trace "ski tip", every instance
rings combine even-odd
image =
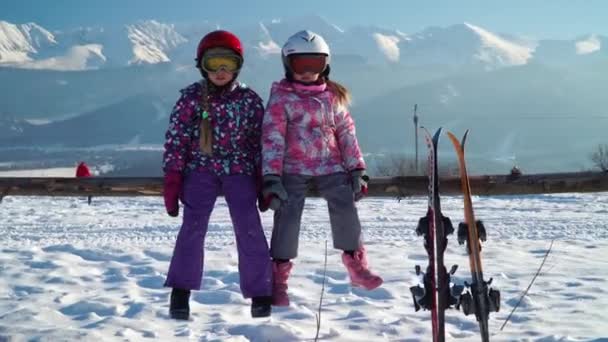
[[[453,144],[456,148],[464,152],[465,144],[468,134],[469,130],[467,129],[464,134],[462,139],[460,141],[455,135],[455,134],[449,131],[446,133]]]
[[[446,133],[449,139],[454,142],[458,142],[459,144],[459,141],[457,137],[456,138],[455,134],[450,131],[446,131]]]
[[[433,134],[433,139],[434,141],[438,141],[442,131],[442,127],[439,127],[436,131],[434,135]]]
[[[421,125],[419,128],[420,129],[424,131],[428,136],[432,138],[433,141],[438,141],[440,135],[442,131],[442,127],[440,127],[436,130],[434,134],[431,134],[431,133],[427,127]]]
[[[464,134],[462,139],[461,144],[464,150],[464,146],[467,138],[468,137],[469,129],[467,129]]]
[[[428,144],[431,144],[432,142],[434,137],[428,129],[424,126],[420,126],[419,128],[424,136]]]

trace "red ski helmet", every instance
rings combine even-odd
[[[199,67],[203,55],[208,49],[221,47],[229,49],[235,52],[243,60],[243,47],[241,42],[237,36],[230,32],[222,30],[217,30],[209,33],[202,38],[198,46],[197,51],[196,59],[197,67]]]

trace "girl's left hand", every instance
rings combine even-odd
[[[364,169],[360,169],[358,170],[354,170],[350,172],[351,178],[352,189],[355,197],[355,201],[358,201],[368,194],[368,186],[369,176],[366,174]]]

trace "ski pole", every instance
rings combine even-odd
[[[548,256],[551,251],[554,240],[555,239],[552,239],[549,247],[536,273],[529,284],[517,303],[512,310],[504,322],[500,329],[501,332],[510,319],[512,315],[520,304],[532,286],[535,280],[538,276],[539,275],[544,264]]]

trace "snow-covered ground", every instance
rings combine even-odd
[[[290,283],[291,308],[275,308],[271,319],[252,319],[249,314],[249,303],[239,293],[236,250],[228,210],[223,199],[217,201],[206,242],[206,263],[203,290],[194,293],[191,302],[192,319],[186,323],[168,319],[168,290],[163,285],[180,220],[165,216],[161,198],[94,198],[90,207],[83,198],[6,197],[0,205],[0,341],[139,341],[144,340],[249,341],[313,341],[316,330],[315,317],[322,285],[325,240],[330,240],[326,204],[320,199],[308,199],[304,215],[300,251]],[[488,240],[482,252],[485,276],[494,278],[494,284],[502,293],[502,310],[491,315],[490,325],[492,341],[608,341],[608,193],[521,196],[474,197],[477,218],[483,219],[488,230]],[[414,312],[409,287],[417,282],[414,270],[416,263],[424,267],[427,261],[421,239],[414,232],[418,217],[426,211],[426,198],[417,197],[401,200],[367,198],[359,204],[371,265],[386,281],[381,288],[370,292],[351,288],[337,250],[329,250],[320,335],[321,341],[431,341],[431,325],[429,311]],[[479,341],[478,327],[474,318],[454,309],[446,313],[447,341]],[[465,250],[452,237],[445,255],[446,263],[461,265],[454,279],[458,284],[470,278]],[[555,243],[541,274],[504,330],[499,328],[534,275],[552,239]],[[457,223],[462,219],[462,197],[444,197],[444,213]],[[265,212],[263,219],[269,237],[272,215]]]

